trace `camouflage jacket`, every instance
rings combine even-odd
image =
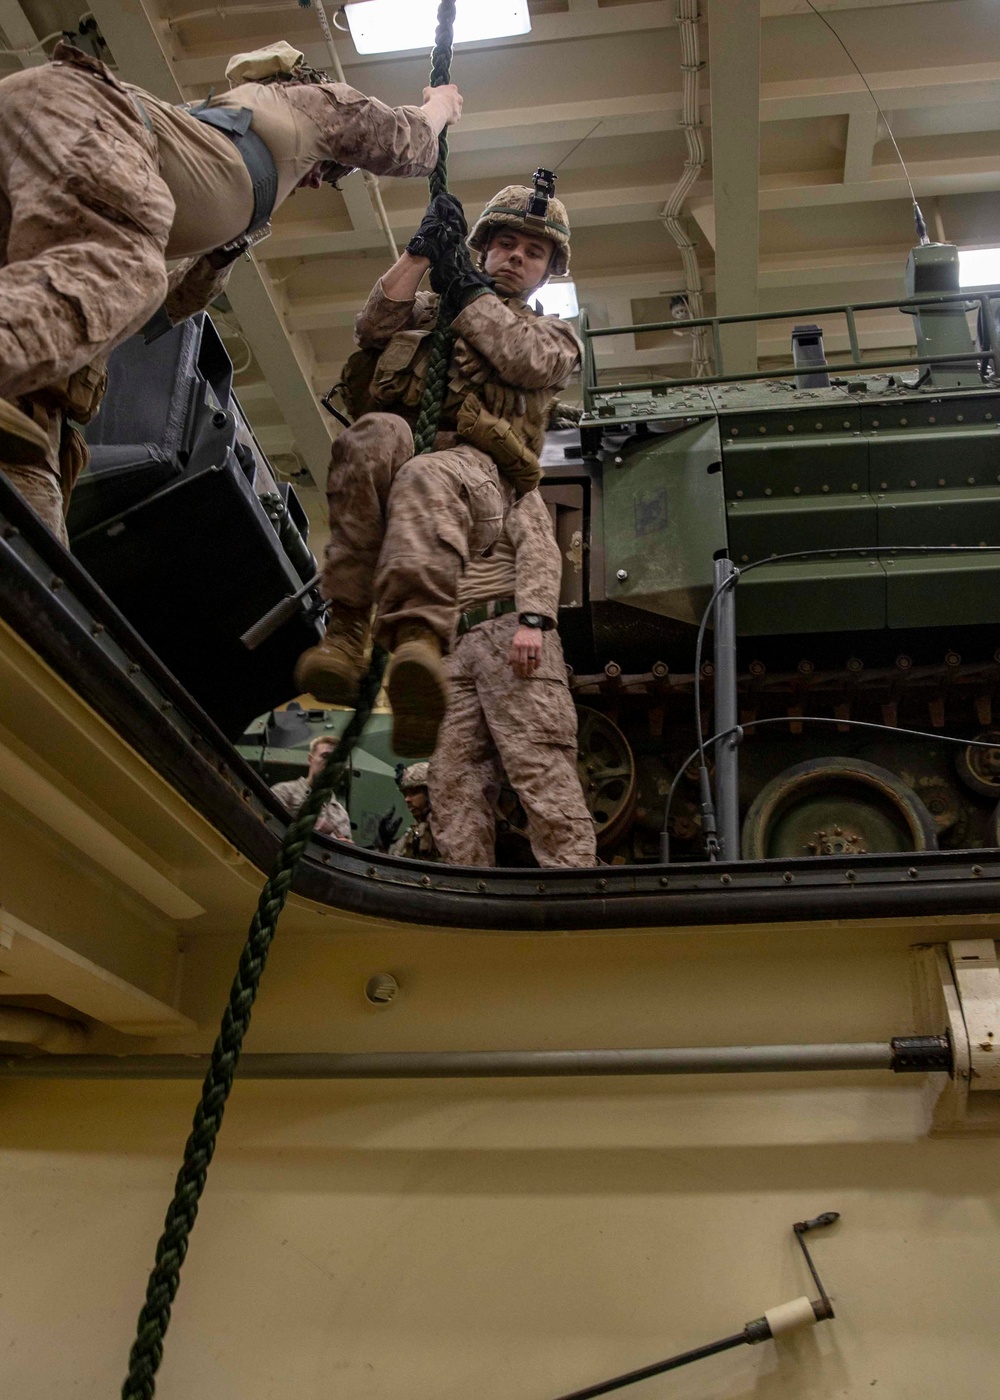
[[[488,454],[521,496],[539,483],[542,473],[539,458],[552,400],[579,364],[580,344],[570,325],[556,318],[539,315],[521,299],[481,295],[460,312],[451,325],[456,335],[440,426]],[[380,351],[370,381],[370,407],[391,410],[415,421],[424,388],[430,337],[437,319],[438,296],[420,291],[413,301],[395,301],[386,297],[379,281],[356,320],[356,340],[363,350]]]
[[[306,776],[274,784],[270,790],[276,796],[292,817],[296,817],[312,788]],[[320,820],[329,825],[333,829],[326,833],[340,840],[353,841],[349,814],[340,802],[331,797],[324,805],[320,813]]]
[[[535,613],[557,621],[562,575],[562,555],[556,540],[548,509],[538,491],[531,491],[518,500],[506,517],[504,528],[497,542],[486,556],[473,555],[459,583],[459,609],[463,611],[479,602],[514,596],[518,613]]]

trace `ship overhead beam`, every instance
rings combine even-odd
[[[605,6],[585,0],[571,0],[569,12],[533,15],[531,33],[519,37],[480,41],[474,45],[463,46],[466,53],[499,48],[512,49],[579,40],[609,38],[616,35],[677,28],[676,6],[668,0],[639,0],[635,3]],[[188,50],[188,56],[180,60],[182,82],[208,84],[219,79],[224,63],[217,54],[198,54]],[[890,5],[897,9],[932,3],[936,0],[823,0],[822,7],[826,13],[884,8]],[[809,14],[804,0],[763,0],[761,8],[765,18]],[[346,44],[342,60],[346,70],[359,65],[370,66],[398,61],[399,52],[358,55]],[[306,61],[317,67],[324,67],[325,46],[320,42],[307,42],[297,45],[305,51]]]
[[[712,102],[712,160],[715,218],[715,263],[717,314],[727,316],[757,312],[759,243],[759,176],[760,0],[708,0]],[[757,370],[756,329],[755,325],[724,328],[722,339],[726,373],[745,373]]]

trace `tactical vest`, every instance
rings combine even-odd
[[[455,341],[450,362],[448,385],[438,431],[453,432],[491,457],[501,474],[511,480],[519,496],[536,486],[543,475],[539,459],[553,396],[552,389],[524,390],[506,384],[492,364],[460,336]],[[437,312],[437,297],[432,297],[422,309],[418,326],[395,333],[383,350],[359,350],[348,359],[338,387],[353,420],[370,411],[393,411],[413,423],[418,413],[426,379],[431,337]],[[513,298],[505,303],[516,316],[527,320],[537,314],[522,301]]]

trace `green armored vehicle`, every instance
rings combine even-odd
[[[718,373],[705,380],[598,385],[594,340],[628,330],[663,331],[665,326],[590,328],[584,316],[584,409],[578,453],[567,433],[552,435],[543,485],[566,558],[560,625],[582,714],[580,763],[608,860],[703,859],[706,853],[755,858],[997,846],[1000,749],[946,743],[943,735],[987,741],[1000,723],[1000,384],[995,369],[997,289],[959,293],[957,249],[947,244],[914,248],[907,269],[907,300],[688,323],[710,328]],[[729,322],[787,321],[791,332],[794,373],[725,374],[724,340]],[[913,320],[918,353],[891,361],[862,358],[856,314],[891,307]],[[716,842],[691,754],[699,703],[705,736],[738,723],[737,742],[707,747],[707,767],[719,759]],[[818,323],[844,317],[852,350],[848,367],[826,365]],[[724,606],[721,649],[712,640],[720,605]],[[735,565],[739,584],[719,586]],[[674,790],[663,843],[665,799]],[[735,613],[735,647],[726,641]]]

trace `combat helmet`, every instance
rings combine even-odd
[[[468,245],[480,254],[479,263],[481,268],[494,228],[509,227],[523,233],[531,233],[550,239],[555,246],[548,276],[562,276],[568,271],[570,259],[570,228],[566,207],[554,194],[555,177],[548,171],[540,170],[535,172],[534,187],[512,185],[500,190],[487,204],[468,237]]]
[[[428,787],[429,761],[422,761],[404,768],[397,781],[400,789],[403,793]]]
[[[284,75],[289,76],[303,66],[304,53],[282,39],[259,49],[234,55],[229,61],[226,68],[226,77],[234,87],[247,82],[256,82]]]

